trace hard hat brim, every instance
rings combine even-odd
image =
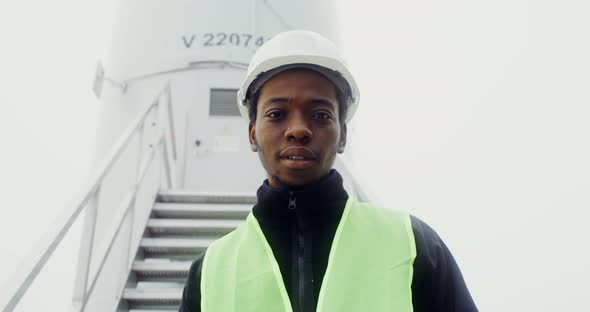
[[[262,84],[258,84],[258,89],[273,76],[285,70],[299,68],[308,68],[316,71],[325,76],[334,83],[334,76],[328,74],[330,71],[340,75],[347,86],[344,94],[349,97],[349,105],[345,121],[349,122],[358,106],[359,94],[357,85],[353,77],[344,64],[332,58],[312,55],[289,55],[265,60],[252,70],[250,75],[246,78],[238,92],[238,105],[242,116],[249,120],[248,104],[249,96],[252,94],[251,89],[254,82],[258,79],[265,79]],[[325,70],[317,70],[317,67],[324,68]],[[273,72],[271,76],[264,74]],[[335,82],[336,87],[339,88],[340,82],[338,82],[338,86]]]

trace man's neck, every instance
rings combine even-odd
[[[285,190],[296,191],[302,191],[313,188],[329,178],[334,174],[335,170],[331,169],[328,173],[317,180],[312,181],[308,183],[300,185],[293,185],[281,180],[278,176],[272,176],[263,182],[274,190],[281,191]]]

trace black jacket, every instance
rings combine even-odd
[[[315,311],[322,280],[324,275],[333,238],[348,197],[342,185],[342,177],[333,169],[328,176],[317,182],[302,188],[292,188],[272,189],[266,180],[257,192],[257,201],[252,210],[257,219],[278,263],[294,311]],[[450,252],[435,231],[416,217],[410,216],[415,238],[417,255],[414,264],[414,273],[412,283],[412,298],[414,311],[478,311],[467,289],[459,269]],[[200,312],[200,282],[203,253],[195,260],[190,269],[180,308],[181,312]]]

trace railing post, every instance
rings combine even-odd
[[[93,193],[92,197],[88,204],[84,219],[79,253],[77,271],[73,299],[73,305],[76,312],[84,305],[86,300],[88,282],[92,257],[96,224],[96,220],[101,190],[101,186],[100,184]]]
[[[126,218],[130,218],[130,227],[126,245],[129,252],[125,252],[125,269],[127,273],[130,268],[129,260],[132,256],[133,250],[131,250],[131,244],[133,237],[134,224],[135,214],[137,199],[137,192],[139,191],[140,183],[140,179],[142,163],[144,158],[144,153],[143,149],[145,134],[144,136],[145,124],[145,119],[138,129],[139,138],[138,151],[138,157],[136,170],[133,188],[134,195],[131,203],[130,204],[130,211]],[[127,282],[123,279],[123,283]]]
[[[139,133],[139,141],[138,154],[138,158],[135,177],[135,184],[139,183],[138,182],[138,179],[141,172],[141,163],[143,159],[143,151],[144,137],[145,119],[144,121],[138,129]]]
[[[130,210],[128,214],[123,218],[130,218],[129,223],[130,222],[128,235],[126,245],[127,250],[124,254],[124,259],[125,277],[131,269],[130,265],[129,260],[132,256],[133,250],[131,250],[131,243],[133,238],[133,234],[135,214],[135,209],[137,194],[137,186],[135,186],[135,193],[132,200],[130,204]],[[119,289],[123,288],[127,280],[123,278],[121,281],[123,285],[119,284]],[[121,221],[124,223],[126,220]]]
[[[166,104],[167,104],[166,108],[168,120],[169,133],[166,137],[171,141],[173,158],[175,161],[178,160],[178,152],[176,140],[176,131],[174,119],[174,111],[172,103],[171,86],[169,82],[165,90],[166,94]]]
[[[160,140],[162,132],[164,132],[162,128],[160,126],[160,130],[156,129],[156,133],[154,137],[156,138],[156,140],[152,142],[151,148],[152,147],[153,147],[155,152],[159,152],[161,151],[160,144]],[[160,104],[160,99],[158,99],[156,103],[154,108],[155,114],[155,120],[152,124],[153,128],[157,126],[160,120]],[[159,174],[158,181],[161,181],[161,171],[159,171]],[[162,157],[161,162],[165,159]],[[159,155],[163,156],[163,153]],[[164,170],[166,170],[165,167]]]
[[[162,154],[164,158],[163,160],[166,172],[167,186],[170,190],[175,188],[175,169],[173,165],[173,160],[171,154],[169,143],[164,132],[162,134]]]
[[[135,213],[137,202],[137,193],[140,187],[140,179],[144,155],[145,127],[146,122],[145,118],[138,129],[139,138],[138,147],[138,154],[136,170],[134,182],[133,187],[133,191],[135,194],[130,204],[130,210],[127,216],[130,220],[129,231],[126,244],[128,250],[125,254],[124,265],[127,273],[131,267],[129,259],[130,259],[134,256],[133,254],[135,251],[131,249],[135,219]],[[123,283],[127,282],[123,279]]]
[[[174,162],[176,158],[175,143],[169,141],[169,138],[174,137],[174,127],[170,102],[170,86],[168,85],[166,89],[168,96],[167,100],[168,106],[163,108],[168,110],[166,111],[169,118],[168,129],[165,127],[160,127],[157,137],[159,142],[156,142],[157,147],[161,153],[162,159],[164,165],[167,185],[167,188],[171,189],[176,187],[176,182]],[[157,102],[155,107],[157,120],[160,120],[159,115],[159,102]],[[170,132],[171,136],[168,135]]]

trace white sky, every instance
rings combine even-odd
[[[483,311],[573,311],[590,310],[587,300],[590,257],[588,219],[590,215],[590,69],[590,3],[583,1],[395,1],[367,13],[354,5],[349,6],[345,22],[353,25],[347,31],[352,62],[362,84],[362,105],[356,118],[358,122],[355,151],[357,165],[373,183],[370,188],[389,206],[408,209],[432,225],[448,244],[460,264],[473,296]]]
[[[348,6],[344,25],[352,25],[347,31],[352,63],[361,82],[362,102],[356,119],[358,123],[355,149],[356,163],[371,184],[371,189],[389,206],[408,209],[434,227],[449,246],[460,264],[473,296],[482,311],[575,311],[590,310],[587,300],[590,257],[588,220],[590,216],[590,57],[590,4],[586,1],[452,1],[431,1],[389,2],[368,12],[353,5]]]
[[[346,50],[361,87],[362,99],[351,144],[357,168],[373,193],[389,206],[407,209],[433,226],[448,244],[459,262],[473,296],[482,311],[573,311],[590,310],[587,300],[590,257],[586,221],[590,216],[590,143],[590,58],[590,3],[586,1],[424,1],[404,2],[345,2],[342,8]],[[63,207],[87,172],[93,146],[97,102],[90,90],[96,60],[104,55],[115,1],[53,1],[0,2],[0,85],[0,139],[2,143],[0,188],[4,197],[0,222],[1,283],[39,236],[42,229],[56,213],[50,207]]]

